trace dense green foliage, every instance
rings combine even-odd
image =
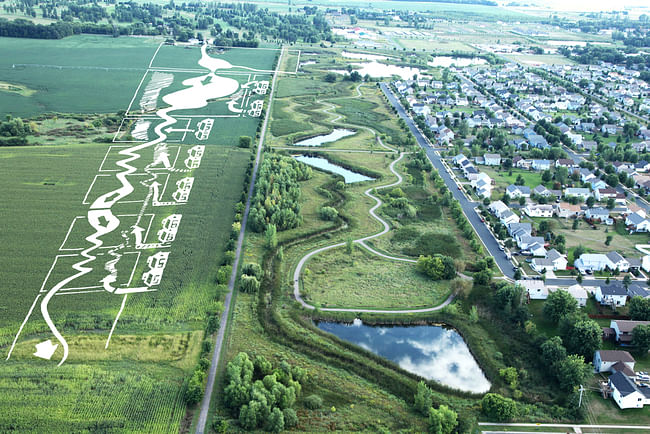
[[[564,316],[560,322],[560,335],[567,349],[568,353],[582,355],[585,359],[590,360],[596,350],[600,348],[602,336],[602,330],[597,322],[582,314],[577,313]]]
[[[563,317],[568,314],[576,312],[578,309],[578,304],[575,298],[565,290],[558,290],[549,294],[549,295],[544,304],[543,312],[548,319],[554,323],[556,323]]]
[[[632,345],[634,345],[639,353],[643,354],[647,353],[650,348],[650,325],[638,325],[633,329],[632,334]]]
[[[0,121],[0,146],[14,146],[25,145],[27,142],[26,136],[34,132],[34,128],[28,123],[23,122],[22,118],[12,118],[8,115],[5,121]]]
[[[508,421],[514,418],[518,415],[518,411],[516,402],[509,398],[504,397],[498,394],[492,393],[487,393],[483,398],[481,402],[481,408],[484,414],[486,414],[490,419],[503,422]]]
[[[629,307],[629,314],[632,320],[646,321],[650,320],[650,298],[645,298],[636,296],[631,298],[628,305]]]
[[[224,389],[224,403],[234,415],[238,416],[239,423],[243,429],[252,430],[261,428],[267,431],[276,432],[282,431],[287,424],[295,424],[296,420],[295,412],[291,410],[300,394],[306,377],[305,371],[298,367],[291,367],[287,362],[282,362],[279,367],[273,368],[270,362],[262,356],[257,357],[252,362],[246,353],[239,353],[226,367],[226,385]]]
[[[447,280],[452,279],[457,275],[453,258],[443,255],[437,254],[433,256],[419,256],[417,263],[417,267],[418,271],[430,277],[434,280]]]
[[[300,200],[300,182],[312,178],[312,169],[292,158],[275,154],[266,155],[261,167],[250,212],[250,224],[253,231],[262,232],[271,224],[275,225],[278,231],[294,228],[298,226],[301,222],[299,198]]]

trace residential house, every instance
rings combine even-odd
[[[577,168],[579,167],[577,163],[575,163],[575,161],[571,159],[560,159],[556,160],[555,165],[557,167],[565,167],[568,169]]]
[[[533,189],[532,194],[535,195],[546,197],[548,197],[552,195],[551,191],[549,190],[544,186],[540,184]]]
[[[650,232],[650,221],[646,219],[644,215],[642,215],[638,212],[630,214],[626,217],[625,223],[628,228],[631,232]]]
[[[489,154],[489,153],[484,155],[484,164],[490,166],[499,166],[501,163],[501,158],[500,154]]]
[[[593,141],[583,141],[581,146],[585,151],[589,152],[593,151],[597,151],[597,146],[598,148],[597,142]]]
[[[605,254],[598,254],[584,253],[578,258],[574,261],[574,265],[580,272],[593,271],[602,271],[606,269],[614,269],[614,264],[610,260]]]
[[[590,186],[592,190],[604,189],[607,188],[607,183],[604,181],[596,177],[593,177],[589,182]]]
[[[524,249],[530,252],[532,256],[537,257],[544,257],[548,254],[544,247],[544,243],[543,238],[539,237],[530,237],[534,239],[538,238],[541,240],[531,243],[526,243],[522,241],[522,245],[526,245],[528,246]]]
[[[609,216],[609,212],[606,208],[598,207],[593,208],[589,208],[585,213],[585,217],[590,220],[603,223],[609,225],[613,224],[613,220]]]
[[[516,198],[523,197],[527,198],[530,197],[530,188],[526,186],[522,186],[511,184],[506,189],[506,194],[512,198]]]
[[[630,379],[630,377],[619,371],[611,375],[608,379],[608,385],[612,392],[612,397],[613,399],[621,409],[634,408],[643,408],[644,405],[650,404],[650,387],[638,387],[635,382]]]
[[[597,350],[594,355],[593,364],[595,371],[599,373],[606,372],[612,372],[612,367],[618,363],[622,363],[630,369],[633,376],[634,374],[634,370],[635,360],[629,352],[616,350]]]
[[[580,205],[573,205],[569,203],[565,202],[561,202],[554,205],[554,211],[557,216],[562,218],[577,217],[582,214],[582,210]]]
[[[566,256],[561,254],[555,249],[551,249],[550,251],[546,252],[545,258],[536,258],[532,259],[531,264],[531,268],[537,272],[542,273],[546,271],[566,270],[567,264],[567,260]]]
[[[619,282],[614,282],[606,286],[601,286],[597,287],[595,294],[595,298],[601,305],[620,306],[625,306],[627,298],[627,292],[625,287]]]
[[[514,283],[524,288],[530,300],[545,300],[548,296],[549,292],[543,280],[519,280]]]
[[[617,126],[613,124],[603,124],[601,127],[601,133],[606,133],[612,135],[617,133]]]
[[[551,166],[551,162],[548,160],[533,160],[531,166],[534,170],[539,171],[549,170]]]
[[[565,188],[564,193],[565,197],[577,197],[583,200],[583,201],[587,199],[591,194],[588,188]]]
[[[632,335],[633,329],[640,325],[650,325],[650,321],[643,321],[621,320],[611,320],[610,327],[614,330],[615,334],[615,340],[620,343],[627,344],[631,343],[632,339]]]
[[[501,218],[501,216],[504,212],[509,211],[509,209],[507,205],[500,200],[496,200],[498,201],[491,202],[488,208],[496,217]]]
[[[580,307],[584,307],[586,304],[588,298],[588,294],[584,287],[579,284],[575,284],[567,288],[567,292],[575,299],[576,299]]]
[[[458,165],[456,166],[461,166],[462,162],[465,161],[469,161],[465,155],[463,154],[459,154],[455,156],[452,159],[453,164]]]
[[[506,226],[512,223],[519,223],[520,219],[518,215],[513,212],[509,209],[508,210],[502,213],[500,218],[500,222]]]
[[[610,251],[606,255],[612,264],[610,269],[614,270],[618,269],[619,271],[626,272],[629,270],[630,264],[622,255],[615,251]]]
[[[634,170],[637,172],[645,172],[650,171],[650,163],[645,160],[642,160],[637,162],[634,166]]]
[[[553,205],[542,205],[530,203],[524,207],[522,211],[530,217],[553,217]]]
[[[650,290],[647,289],[637,284],[630,284],[627,289],[628,296],[631,298],[636,297],[646,298],[650,298]]]
[[[593,194],[596,200],[599,201],[605,201],[610,198],[616,198],[618,193],[615,189],[611,188],[598,188],[600,189],[595,189]]]
[[[429,106],[422,103],[415,103],[417,104],[413,104],[412,108],[414,113],[419,116],[426,116],[431,114],[431,109]]]

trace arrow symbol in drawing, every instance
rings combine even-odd
[[[53,344],[51,340],[47,340],[35,345],[36,349],[35,356],[49,361],[58,347],[58,344]]]
[[[103,284],[104,289],[109,292],[112,293],[116,290],[115,289],[111,284],[115,282],[117,278],[114,274],[109,274],[99,281]]]
[[[137,248],[142,245],[144,229],[136,225],[132,227],[132,231],[131,232],[135,237],[135,244],[136,248]]]
[[[194,130],[186,128],[180,129],[175,129],[170,127],[166,129],[165,130],[166,133],[177,132],[194,132]]]

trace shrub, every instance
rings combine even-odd
[[[332,221],[336,220],[337,217],[338,219],[338,212],[335,208],[327,206],[323,207],[319,210],[319,217],[324,220],[328,221]]]
[[[242,273],[247,275],[256,277],[258,280],[262,280],[263,274],[262,269],[260,265],[256,263],[246,263],[242,268]]]
[[[241,148],[250,148],[252,143],[252,138],[249,136],[240,136],[238,146]]]
[[[240,288],[242,292],[251,293],[255,293],[260,289],[260,284],[256,277],[245,274],[241,276],[240,283]]]
[[[516,417],[518,413],[516,402],[509,398],[506,398],[498,394],[492,393],[487,393],[481,401],[481,409],[486,416],[492,420],[502,422],[510,420]]]
[[[306,408],[314,410],[322,407],[323,402],[321,397],[317,395],[313,394],[311,395],[306,397],[304,403]]]

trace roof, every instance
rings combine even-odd
[[[619,371],[615,373],[609,377],[609,381],[612,386],[617,389],[621,396],[624,397],[629,395],[633,393],[637,390],[632,381],[626,375]]]
[[[617,361],[612,367],[613,372],[621,372],[626,375],[632,377],[636,376],[636,375],[635,371],[626,364],[621,361]]]
[[[606,209],[601,207],[595,207],[597,208],[592,208],[588,209],[589,214],[592,215],[604,215],[609,216],[609,210]]]
[[[579,299],[585,299],[589,296],[588,295],[587,291],[580,285],[578,283],[567,288],[567,292],[569,292],[574,298]]]
[[[621,320],[613,320],[612,322],[616,323],[619,331],[623,333],[629,333],[636,327],[640,325],[650,325],[650,321],[643,321]]]
[[[628,294],[630,297],[639,296],[645,298],[649,298],[650,296],[650,291],[649,291],[637,284],[631,284],[628,288]]]
[[[615,251],[611,251],[606,254],[607,258],[614,263],[617,263],[621,261],[625,261],[625,258],[617,252]]]
[[[635,360],[630,353],[626,351],[614,350],[598,350],[598,352],[602,361],[613,362],[635,362]]]
[[[626,288],[619,282],[614,282],[607,286],[601,286],[601,292],[603,295],[620,296],[626,296],[627,292]]]
[[[501,158],[500,154],[490,154],[488,153],[484,155],[485,160],[486,159],[499,159]]]

